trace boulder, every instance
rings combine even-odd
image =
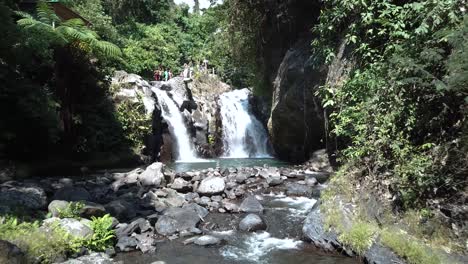
[[[206,246],[219,244],[221,243],[221,239],[218,238],[213,236],[208,235],[204,235],[204,236],[199,237],[192,242],[194,243],[201,246]]]
[[[101,217],[105,215],[106,214],[106,210],[105,207],[99,204],[91,202],[84,202],[84,206],[80,209],[80,215],[81,217],[90,219],[93,217]]]
[[[54,194],[53,199],[53,200],[74,201],[91,201],[92,199],[91,195],[90,194],[85,188],[81,187],[76,187],[68,186],[60,189]]]
[[[163,168],[163,163],[157,162],[156,162],[147,167],[145,171],[138,176],[139,183],[143,186],[160,186],[162,183],[164,179]]]
[[[119,238],[117,243],[116,246],[121,252],[125,252],[132,251],[137,247],[137,244],[138,242],[136,238],[127,236],[122,236],[124,237]]]
[[[260,230],[265,230],[267,226],[261,218],[261,217],[255,214],[249,214],[244,218],[243,218],[239,224],[239,229],[243,231],[252,232]]]
[[[201,219],[198,212],[194,210],[186,208],[170,208],[165,210],[163,215],[158,220],[155,226],[157,232],[162,235],[169,236],[182,231],[194,229]]]
[[[75,259],[71,259],[61,263],[59,264],[112,264],[114,263],[111,258],[107,254],[103,253],[91,253],[91,254],[79,257],[80,258]]]
[[[381,245],[380,241],[375,241],[372,245],[364,254],[365,263],[372,264],[386,264],[401,263],[405,263],[405,261],[396,255],[393,251],[386,247]]]
[[[190,192],[192,189],[193,188],[190,183],[181,178],[176,178],[172,184],[171,183],[171,188],[179,192]]]
[[[199,194],[210,195],[215,195],[224,192],[225,187],[225,183],[224,179],[220,177],[210,176],[201,181],[200,185],[198,187],[197,191]]]
[[[62,211],[66,210],[69,206],[70,203],[66,201],[57,200],[53,200],[48,206],[48,210],[50,214],[54,217],[59,217],[60,213],[60,211]]]
[[[20,248],[13,244],[9,242],[4,240],[0,240],[0,263],[11,264],[26,264],[27,262],[26,256],[25,254]]]
[[[277,175],[273,175],[269,176],[266,180],[269,186],[274,186],[279,185],[283,183],[283,180],[279,174]]]
[[[327,251],[333,252],[338,249],[342,248],[341,242],[338,242],[337,236],[335,233],[326,231],[324,228],[323,218],[320,212],[319,203],[316,203],[304,222],[303,229],[302,229],[305,239],[309,241],[317,247],[321,248]]]
[[[311,194],[312,194],[312,188],[306,185],[295,183],[289,183],[286,185],[287,191],[286,189],[286,194],[292,196],[307,196]]]
[[[86,222],[71,218],[63,218],[65,219],[61,219],[57,220],[60,227],[64,229],[66,232],[75,237],[80,238],[86,238],[92,236],[94,232],[93,231],[87,224]]]
[[[156,248],[156,242],[152,233],[148,232],[147,233],[141,234],[133,234],[133,236],[137,241],[137,248],[143,253],[151,253],[155,252]]]
[[[135,206],[127,201],[123,200],[114,200],[104,206],[107,212],[108,212],[113,216],[120,220],[129,220],[135,217],[136,215]]]
[[[143,218],[139,218],[129,223],[131,224],[123,224],[119,225],[117,229],[115,231],[117,238],[119,238],[132,235],[134,233],[144,233],[149,231],[153,228],[152,227],[149,222],[149,221]]]
[[[47,208],[47,197],[44,189],[38,186],[14,186],[3,184],[5,185],[0,186],[0,200],[2,205],[6,206],[11,208],[22,207],[34,210],[41,210]]]
[[[255,197],[251,195],[244,199],[240,206],[240,210],[243,212],[250,213],[262,213],[264,208],[263,207],[260,203]]]

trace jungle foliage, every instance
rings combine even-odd
[[[387,191],[394,195],[394,204],[399,208],[438,206],[431,198],[446,198],[455,201],[465,186],[468,166],[466,117],[468,100],[468,55],[467,51],[468,35],[468,18],[464,1],[451,0],[437,1],[390,1],[386,0],[372,1],[344,1],[326,0],[319,21],[313,30],[316,36],[312,44],[313,51],[319,59],[318,64],[331,64],[336,56],[340,39],[344,38],[355,66],[347,80],[340,87],[323,86],[318,93],[330,117],[331,135],[337,139],[336,149],[342,163],[347,163],[367,169],[360,180],[376,182]]]

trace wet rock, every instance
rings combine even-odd
[[[199,237],[192,242],[194,243],[201,246],[206,246],[219,244],[221,243],[221,239],[218,238],[213,236],[208,235],[204,235],[204,236]]]
[[[234,203],[228,201],[224,201],[223,200],[222,205],[228,212],[232,212],[235,213],[239,212],[240,209],[238,205]]]
[[[107,254],[103,253],[91,253],[91,254],[83,256],[80,257],[75,259],[71,259],[61,263],[62,264],[112,264],[114,263],[111,258]]]
[[[126,252],[133,251],[137,246],[138,241],[137,240],[136,238],[127,236],[120,237],[117,243],[116,246],[121,252]]]
[[[134,234],[133,236],[137,241],[137,248],[141,250],[142,253],[151,253],[155,252],[156,249],[155,244],[156,246],[156,242],[152,233],[146,233],[142,234]]]
[[[163,168],[163,163],[157,162],[156,162],[147,167],[145,171],[138,176],[138,180],[142,186],[160,186],[164,179]]]
[[[401,263],[405,263],[405,261],[399,257],[392,251],[388,248],[381,245],[379,241],[375,241],[372,245],[364,254],[364,258],[366,263],[371,264],[386,264]]]
[[[324,228],[322,216],[318,204],[320,203],[316,203],[304,222],[303,229],[303,234],[306,239],[316,246],[323,249],[331,252],[342,248],[342,245],[338,242],[336,234],[332,232],[327,232]]]
[[[155,226],[157,232],[162,235],[169,236],[181,231],[194,229],[201,219],[198,212],[194,210],[187,208],[170,208],[165,210],[163,215],[158,220]]]
[[[286,186],[287,190],[286,191],[287,195],[296,196],[307,196],[311,194],[312,192],[311,188],[308,186],[297,183],[288,183]]]
[[[279,174],[277,175],[273,175],[268,177],[266,180],[269,186],[276,186],[282,184],[283,180]]]
[[[243,212],[252,213],[262,213],[264,208],[263,207],[260,203],[255,197],[256,196],[248,196],[248,197],[244,199],[240,206],[240,210]]]
[[[318,182],[315,177],[309,177],[311,178],[307,178],[305,181],[305,184],[308,186],[314,186],[318,184]]]
[[[2,205],[13,208],[22,207],[37,210],[45,209],[47,205],[47,197],[44,189],[38,186],[14,186],[3,184],[0,188],[0,200]]]
[[[224,178],[211,176],[212,177],[208,177],[201,181],[200,185],[198,187],[197,192],[200,194],[208,195],[212,195],[219,194],[223,192],[225,188],[225,183]]]
[[[148,220],[142,218],[138,218],[130,223],[131,224],[125,224],[116,229],[115,233],[118,238],[122,237],[129,236],[134,233],[143,233],[151,230],[152,228]]]
[[[181,178],[176,178],[172,184],[171,183],[171,188],[178,191],[179,192],[188,192],[192,190],[192,187],[190,183]]]
[[[329,179],[330,175],[330,173],[328,172],[322,172],[324,171],[319,172],[315,171],[307,170],[303,173],[305,173],[305,178],[306,180],[311,178],[315,178],[319,183],[324,183]]]
[[[99,204],[90,202],[85,202],[83,207],[80,210],[80,215],[81,217],[91,219],[91,217],[101,217],[105,215],[106,214],[106,210],[105,207]]]
[[[48,210],[50,214],[51,212],[52,217],[59,217],[61,211],[62,211],[66,210],[69,206],[69,202],[65,201],[57,200],[53,200],[48,206]]]
[[[107,212],[108,212],[113,216],[120,220],[129,220],[135,217],[136,215],[135,206],[127,201],[123,200],[116,200],[109,203],[104,206]]]
[[[248,232],[252,232],[260,230],[265,230],[267,226],[261,218],[261,217],[255,214],[249,214],[244,218],[243,218],[239,224],[239,228],[240,230]]]
[[[26,255],[25,254],[20,248],[13,244],[9,242],[4,240],[0,240],[0,263],[11,264],[23,264],[27,263]]]
[[[205,218],[208,214],[209,213],[207,209],[198,205],[199,204],[192,203],[190,204],[185,205],[181,208],[185,209],[195,211],[201,219]]]
[[[54,194],[53,199],[53,200],[74,201],[92,201],[92,198],[90,194],[85,188],[81,187],[65,187],[60,189]]]

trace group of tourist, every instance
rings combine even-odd
[[[166,68],[159,67],[158,69],[154,71],[154,80],[157,81],[166,81],[170,80],[173,76],[173,74],[171,70]]]
[[[191,61],[189,64],[185,63],[183,67],[183,71],[181,72],[181,76],[185,79],[191,79],[193,76],[194,70],[197,72],[209,73],[208,68],[208,60],[204,59],[202,63],[200,65],[196,65],[195,70]],[[166,68],[160,67],[158,69],[154,71],[154,80],[157,81],[166,81],[170,80],[173,76],[173,74],[171,70]],[[213,70],[213,75],[214,73],[214,68]]]

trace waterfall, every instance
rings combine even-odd
[[[189,162],[193,162],[198,160],[195,153],[186,127],[181,113],[179,109],[172,99],[168,96],[167,92],[153,87],[152,90],[157,96],[159,105],[161,109],[163,119],[169,124],[169,128],[172,138],[176,140],[177,149],[176,153],[177,161]]]
[[[225,151],[223,156],[230,158],[253,158],[270,157],[268,150],[269,143],[267,134],[265,129],[261,123],[251,112],[251,111],[248,99],[250,92],[248,89],[242,89],[225,93],[221,95],[219,101],[221,108],[221,113],[223,128],[223,139]]]

